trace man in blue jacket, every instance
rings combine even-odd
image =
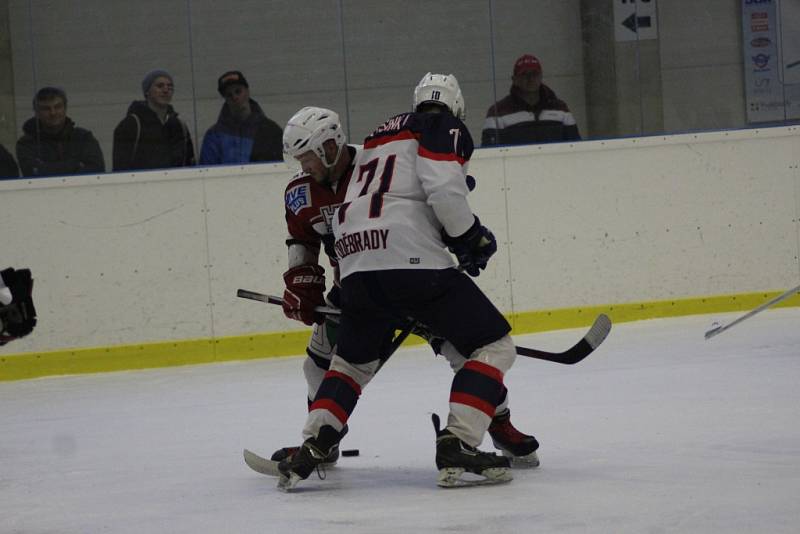
[[[282,160],[282,129],[273,121],[266,117],[258,103],[250,98],[249,85],[242,73],[238,71],[228,71],[218,79],[218,91],[225,100],[216,123],[206,132],[201,149],[200,165],[230,164],[243,163],[253,161],[271,161]]]

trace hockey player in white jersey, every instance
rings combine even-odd
[[[29,269],[18,269],[8,268],[0,271],[0,345],[4,345],[10,341],[27,335],[31,333],[36,324],[36,312],[33,304],[32,295],[33,280]]]
[[[287,185],[285,195],[285,216],[287,224],[288,269],[284,275],[285,286],[283,310],[288,317],[314,326],[306,351],[307,357],[303,365],[309,406],[315,397],[334,352],[339,321],[337,316],[324,316],[314,311],[314,307],[325,304],[339,307],[338,262],[334,249],[332,219],[333,212],[344,200],[358,152],[356,146],[348,145],[337,114],[328,108],[306,107],[297,112],[288,122],[284,130],[284,151],[287,162],[293,166],[301,165],[301,169]],[[514,460],[515,465],[526,467],[539,465],[535,451],[538,444],[534,437],[519,432],[511,423],[507,397],[504,390],[503,399],[492,421],[490,432],[495,445]],[[412,332],[427,339],[437,353],[445,355],[455,372],[467,361],[452,344],[434,335],[422,325],[417,325]],[[321,264],[321,250],[325,251],[332,269],[330,289],[326,297],[325,272]],[[288,446],[277,450],[270,458],[275,461],[287,460],[300,446]],[[387,333],[381,353],[381,360],[388,358],[392,349],[392,331]],[[338,445],[329,450],[324,463],[331,464],[338,460]],[[407,323],[408,317],[397,323]],[[347,431],[343,426],[342,435]]]
[[[511,481],[508,458],[476,450],[505,398],[503,378],[517,357],[507,321],[466,274],[457,269],[450,251],[456,256],[460,269],[477,277],[497,248],[494,236],[472,212],[467,201],[466,168],[474,147],[471,137],[463,122],[463,97],[454,75],[426,74],[414,92],[414,112],[394,116],[380,126],[366,139],[344,201],[334,218],[335,249],[341,273],[342,314],[336,353],[314,399],[303,432],[304,441],[299,451],[279,464],[284,489],[309,476],[337,443],[362,391],[380,366],[380,348],[388,332],[392,331],[399,317],[414,317],[448,340],[458,352],[470,356],[458,370],[451,385],[450,411],[445,428],[440,430],[438,416],[433,416],[436,433],[436,464],[440,471],[439,486],[455,486],[469,483],[460,477],[465,471],[483,475],[482,484]],[[535,457],[536,442],[530,453]]]

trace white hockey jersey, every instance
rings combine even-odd
[[[466,198],[468,191],[465,180],[467,165],[474,148],[472,139],[464,123],[449,113],[406,113],[391,118],[367,137],[347,189],[345,200],[334,218],[335,249],[342,278],[356,272],[395,269],[442,269],[455,267],[454,258],[445,247],[441,234],[443,228],[451,236],[459,236],[468,230],[475,220]]]

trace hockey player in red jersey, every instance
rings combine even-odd
[[[413,317],[443,336],[456,353],[470,355],[462,361],[448,357],[456,372],[451,388],[450,412],[445,429],[439,429],[439,416],[433,416],[437,437],[436,457],[440,486],[467,485],[461,475],[466,471],[482,475],[482,484],[510,481],[510,459],[475,449],[488,429],[499,448],[506,448],[497,442],[508,437],[511,456],[527,456],[531,465],[538,465],[536,440],[513,429],[508,418],[506,389],[502,380],[517,356],[507,321],[465,273],[458,271],[448,248],[457,258],[459,268],[476,277],[497,249],[494,237],[472,213],[467,201],[466,166],[473,150],[472,139],[463,122],[463,98],[454,75],[427,74],[415,90],[414,111],[391,118],[367,138],[348,184],[345,200],[334,217],[335,250],[341,272],[341,318],[335,354],[313,400],[303,432],[304,442],[298,451],[280,462],[281,486],[287,490],[309,475],[336,448],[361,392],[380,367],[380,349],[400,317]]]
[[[300,170],[290,181],[285,190],[285,216],[287,224],[288,269],[283,276],[285,284],[283,310],[286,316],[314,327],[306,350],[307,356],[303,366],[307,386],[307,399],[310,406],[328,368],[335,349],[338,317],[322,315],[313,309],[322,305],[340,307],[338,262],[333,247],[332,216],[343,200],[358,152],[356,147],[348,145],[337,114],[331,110],[317,107],[304,107],[287,122],[283,137],[285,158],[290,167],[300,166]],[[325,296],[326,280],[320,256],[323,250],[332,269],[330,291]],[[270,459],[280,461],[292,455],[300,447],[292,446],[278,449]],[[329,450],[324,463],[329,464],[335,463],[339,456],[338,445]],[[390,357],[391,333],[386,336],[383,359]],[[347,431],[346,427],[341,432],[342,437]]]
[[[355,147],[348,145],[337,114],[331,110],[315,107],[305,107],[297,112],[286,124],[283,138],[285,159],[291,168],[300,165],[301,169],[288,184],[285,191],[285,215],[288,232],[288,269],[283,276],[285,285],[283,310],[287,317],[298,320],[314,327],[306,350],[308,356],[303,367],[308,389],[308,403],[312,401],[333,354],[338,318],[334,316],[326,317],[314,311],[315,307],[326,304],[339,307],[338,266],[333,249],[332,219],[334,211],[342,203],[357,152]],[[333,270],[331,290],[325,298],[325,272],[320,263],[320,250],[325,251]],[[272,460],[280,461],[294,453],[298,447],[285,447],[272,454]],[[338,447],[332,447],[328,452],[325,463],[335,463],[339,455]]]

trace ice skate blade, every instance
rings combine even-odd
[[[302,478],[293,472],[292,471],[288,477],[282,474],[279,478],[277,485],[277,489],[283,492],[289,492],[293,491],[299,482]]]
[[[444,488],[469,487],[483,485],[491,485],[509,482],[514,478],[508,468],[504,467],[498,468],[488,468],[482,471],[480,475],[465,473],[467,477],[478,477],[476,478],[462,478],[465,472],[465,468],[444,468],[440,469],[437,481],[437,485]]]
[[[502,450],[502,455],[508,458],[513,468],[522,469],[530,469],[539,467],[540,461],[536,451],[524,456],[515,456],[508,451]]]

